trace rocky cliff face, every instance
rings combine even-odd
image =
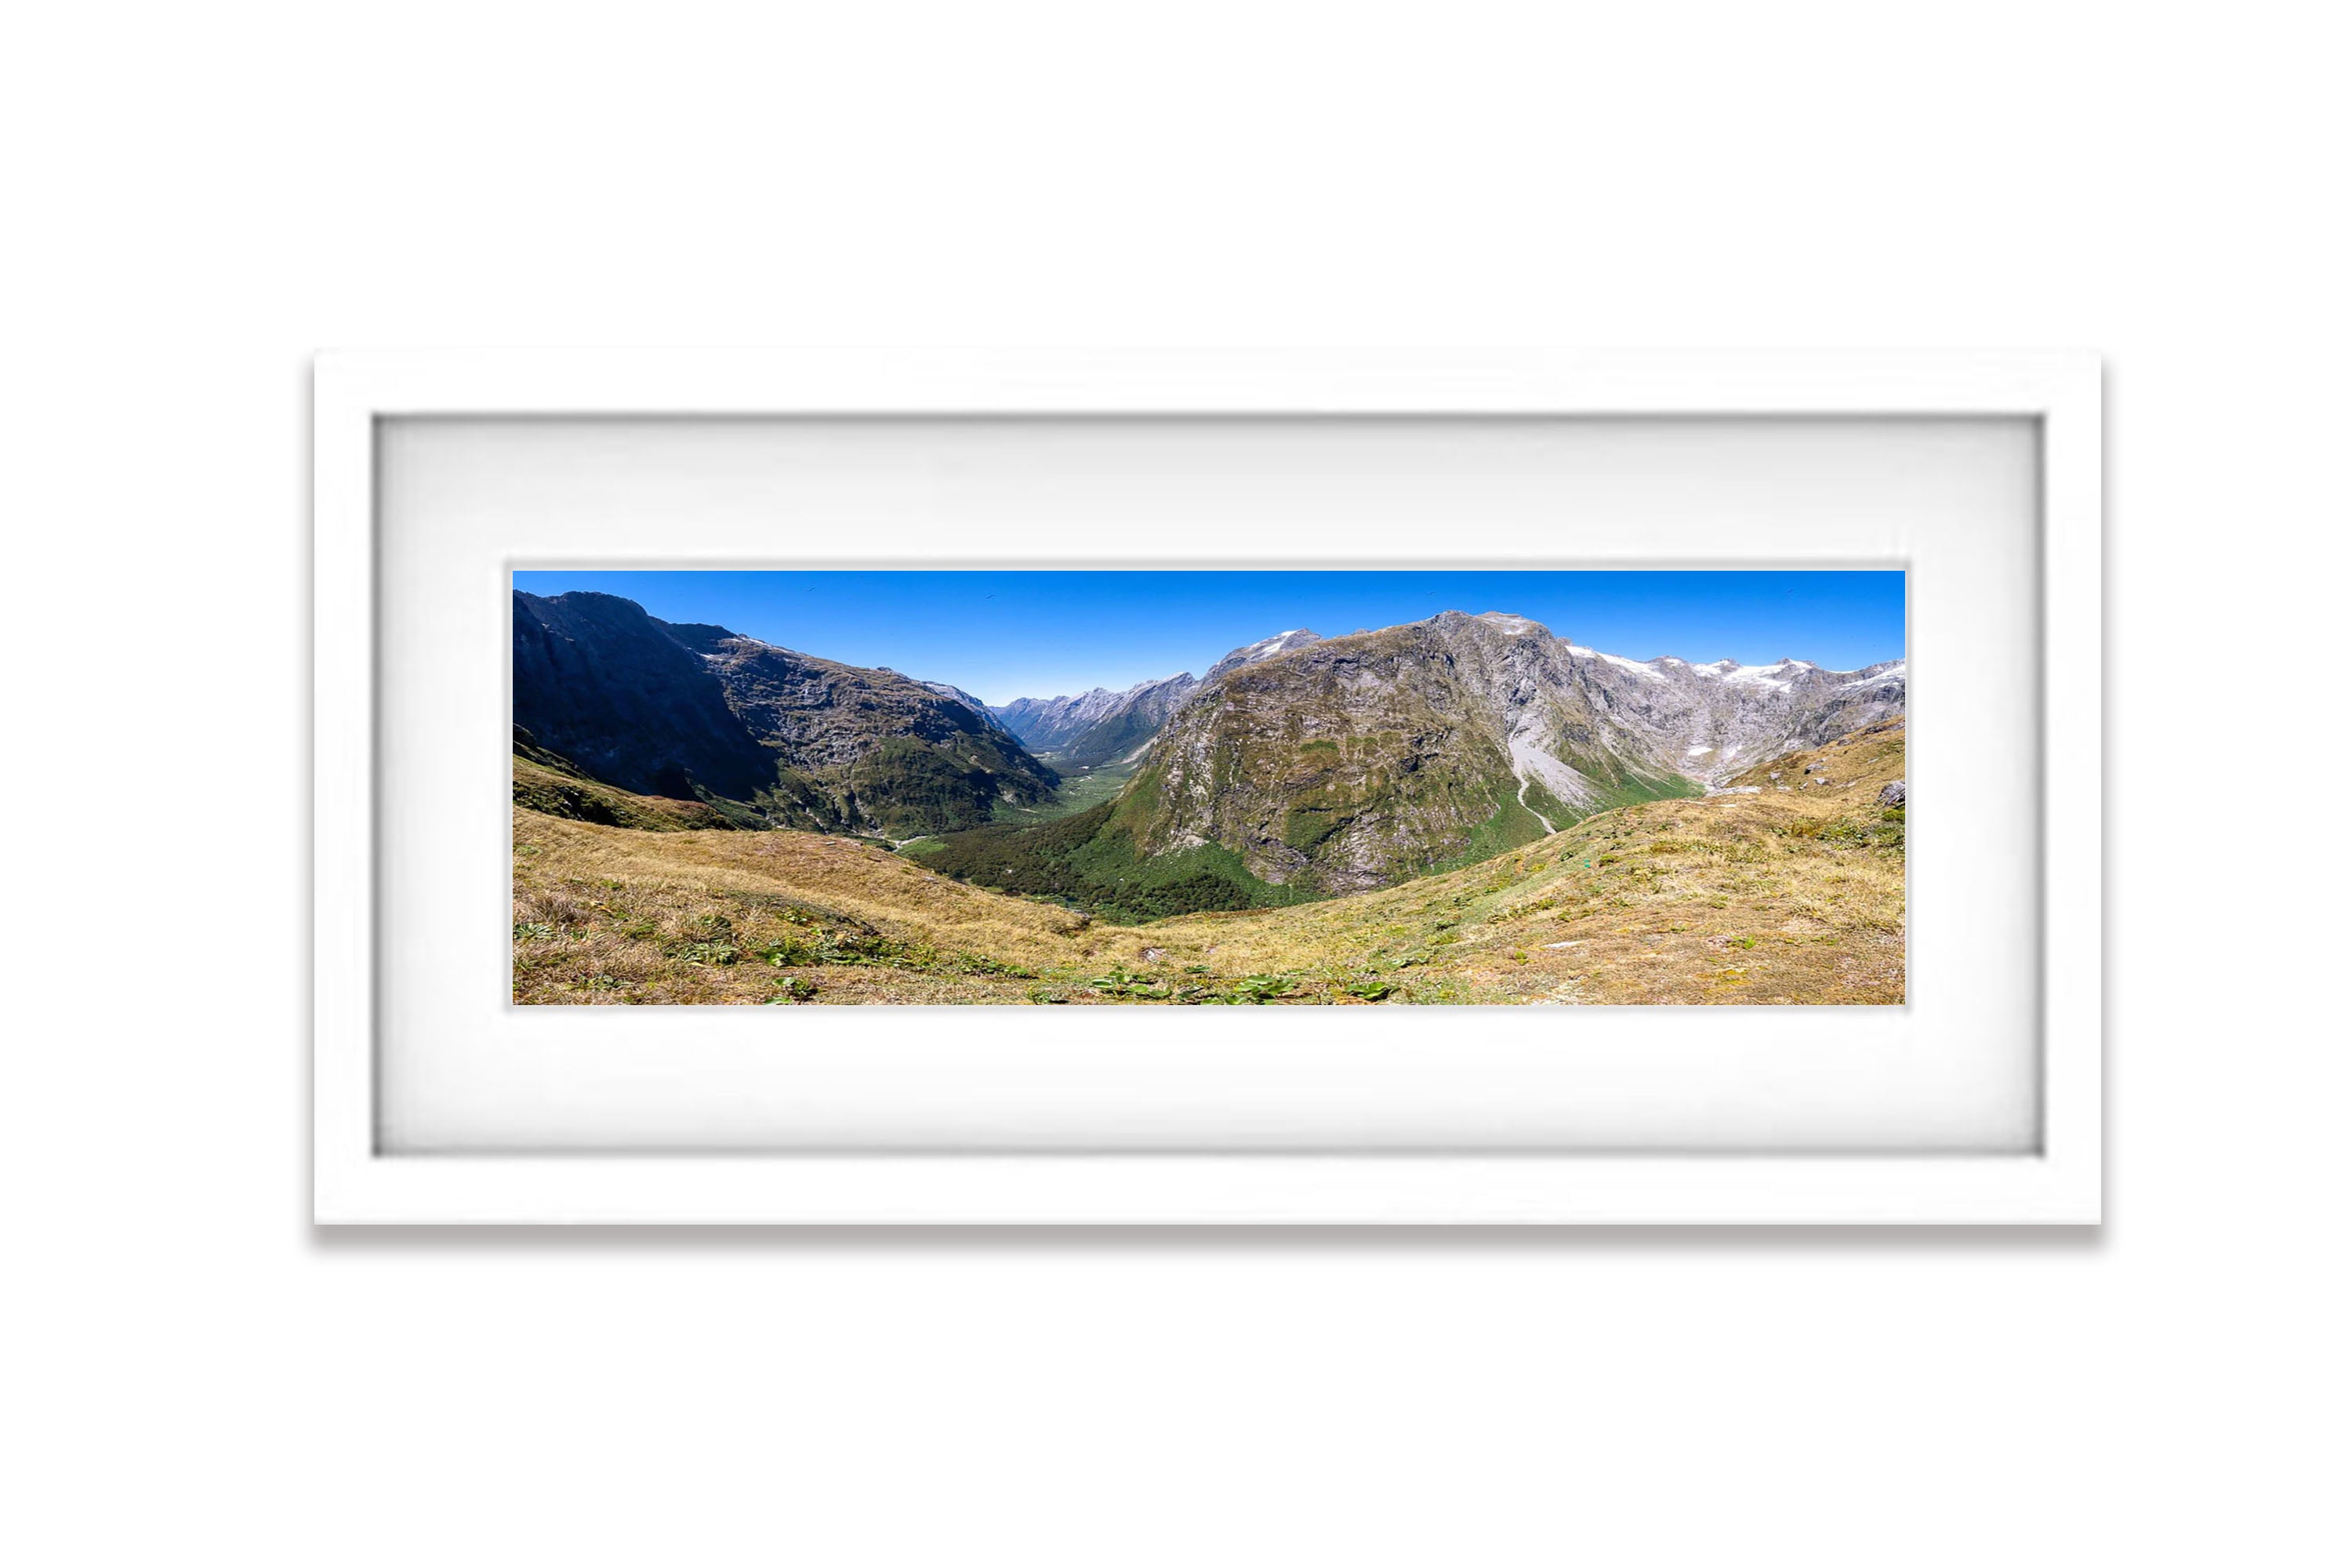
[[[1333,639],[1305,640],[1222,672],[1173,716],[1110,818],[1146,857],[1219,845],[1262,881],[1330,894],[1361,890],[1532,840],[1597,811],[1643,799],[1694,794],[1767,756],[1843,733],[1902,708],[1900,666],[1846,675],[1795,662],[1756,668],[1632,661],[1574,647],[1524,616],[1448,612],[1423,622]]]
[[[1904,711],[1907,695],[1906,666],[1899,659],[1853,671],[1829,671],[1802,659],[1785,658],[1768,666],[1742,666],[1729,660],[1697,666],[1672,657],[1638,661],[1564,644],[1586,685],[1605,710],[1629,753],[1715,785],[1760,761],[1825,742]]]
[[[1211,668],[1200,683],[1203,689],[1232,671],[1323,640],[1311,629],[1300,628],[1280,633],[1250,645],[1232,650]]]
[[[744,801],[776,784],[776,759],[746,731],[702,660],[634,602],[608,595],[577,592],[551,598],[517,592],[513,600],[512,719],[538,742],[593,777],[635,794],[691,800],[698,788]]]
[[[987,820],[998,798],[1030,804],[1048,795],[1058,780],[979,706],[890,670],[860,668],[774,647],[715,626],[664,624],[625,599],[582,592],[548,598],[515,593],[514,716],[538,743],[595,778],[638,793],[686,799],[706,794],[756,805],[775,825],[875,832],[895,837],[971,826]]]
[[[933,693],[956,700],[994,723],[994,716],[991,710],[976,696],[950,683],[919,679],[919,684]]]

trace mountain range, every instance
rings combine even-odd
[[[1284,632],[1229,652],[1197,680],[1190,672],[1142,682],[1118,693],[1098,687],[1082,694],[1042,699],[1024,698],[988,710],[1030,749],[1050,756],[1062,766],[1082,769],[1139,761],[1145,748],[1169,719],[1192,697],[1232,671],[1322,639],[1315,632],[1303,628]]]
[[[1118,693],[1100,688],[1075,696],[1019,700],[989,711],[1028,748],[1051,756],[1065,767],[1087,768],[1138,759],[1165,721],[1202,684],[1185,671],[1164,679],[1144,681]]]
[[[1908,679],[1900,660],[1838,672],[1794,658],[1762,666],[1625,658],[1579,646],[1521,616],[1447,612],[1420,622],[1327,638],[1301,627],[1234,650],[1197,680],[1187,672],[1129,688],[988,706],[953,686],[793,652],[715,626],[664,624],[627,600],[581,592],[547,598],[516,593],[514,662],[519,790],[526,765],[648,796],[698,802],[741,826],[800,827],[908,841],[926,864],[952,877],[1144,919],[1192,910],[1276,906],[1365,890],[1498,854],[1619,805],[1707,793],[1759,763],[1903,714]],[[1065,770],[1133,769],[1116,798],[1042,824],[992,820],[1052,801]]]
[[[625,598],[582,591],[548,598],[516,591],[513,610],[513,714],[518,749],[537,766],[553,765],[637,795],[731,803],[748,816],[742,825],[904,837],[985,824],[1000,801],[1028,804],[1047,799],[1060,781],[977,702],[887,669],[862,668],[782,648],[714,626],[666,624]]]

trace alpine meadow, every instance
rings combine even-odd
[[[1496,1005],[1899,1005],[1906,999],[1906,668],[1901,572],[691,572],[516,573],[513,597],[513,994],[517,1004]]]

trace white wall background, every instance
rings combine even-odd
[[[7,614],[5,1255],[2,1555],[25,1563],[1253,1563],[2316,1562],[2342,1557],[2346,1353],[2342,836],[2336,829],[2347,509],[2342,50],[2312,6],[41,6],[13,17],[0,78]],[[2114,686],[2113,1218],[2104,1236],[1726,1234],[1336,1236],[312,1236],[304,1220],[305,355],[319,344],[797,343],[2095,346],[2111,355]]]

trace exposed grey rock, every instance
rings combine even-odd
[[[1324,640],[1311,629],[1300,628],[1281,633],[1232,651],[1212,667],[1199,683],[1204,689],[1230,672]]]
[[[1877,803],[1883,806],[1902,807],[1906,804],[1906,780],[1896,780],[1884,786],[1877,796]]]
[[[1022,699],[989,711],[1025,745],[1036,752],[1053,752],[1064,767],[1091,767],[1123,758],[1151,740],[1169,716],[1199,685],[1188,671],[1165,679],[1142,682],[1118,693],[1100,688],[1081,694],[1044,699]]]
[[[1905,711],[1907,666],[1897,659],[1854,671],[1830,671],[1801,659],[1785,658],[1773,665],[1744,667],[1728,660],[1696,665],[1674,657],[1638,660],[1564,644],[1587,688],[1619,729],[1631,734],[1629,755],[1713,784],[1793,750],[1817,746]]]
[[[556,752],[597,778],[634,793],[692,799],[697,785],[733,798],[744,798],[776,783],[775,762],[730,710],[725,690],[700,657],[632,600],[598,593],[578,591],[549,598],[515,590],[512,602],[512,714],[536,744]]]
[[[988,707],[975,696],[949,683],[919,679],[917,683],[937,694],[948,697],[962,704],[993,721],[993,716]]]

